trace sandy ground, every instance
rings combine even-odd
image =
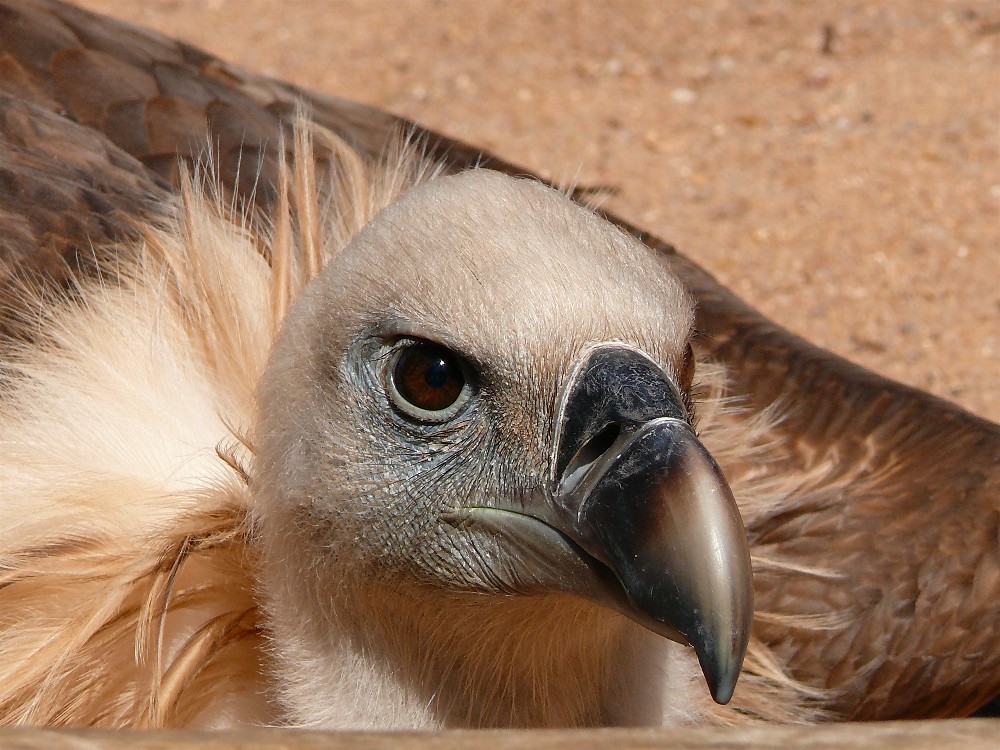
[[[922,0],[779,2],[694,1],[570,2],[403,0],[396,2],[197,0],[83,0],[83,5],[187,40],[231,61],[315,89],[377,105],[489,149],[552,178],[614,186],[610,208],[677,245],[747,300],[792,330],[881,373],[937,393],[996,421],[1000,414],[1000,2]]]

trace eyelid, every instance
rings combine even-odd
[[[424,323],[418,323],[405,318],[396,317],[388,320],[381,321],[370,329],[375,336],[391,343],[406,341],[417,343],[426,343],[443,347],[452,352],[457,356],[463,356],[461,344],[445,331]]]

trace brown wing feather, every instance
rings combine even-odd
[[[1000,427],[945,401],[881,377],[802,340],[760,316],[678,256],[673,264],[702,302],[700,320],[711,354],[730,365],[734,386],[756,409],[780,401],[783,417],[771,437],[784,447],[767,471],[802,485],[794,501],[750,530],[757,551],[842,572],[841,580],[787,574],[758,580],[758,602],[761,609],[791,614],[846,613],[846,626],[822,635],[764,625],[759,634],[788,660],[795,674],[809,683],[840,690],[834,709],[851,718],[876,719],[962,715],[980,706],[1000,689],[1000,642],[996,631],[1000,606]]]
[[[142,216],[151,206],[154,198],[162,195],[169,187],[128,155],[113,146],[100,135],[23,98],[9,97],[0,90],[0,281],[0,310],[7,310],[16,292],[10,283],[10,275],[63,282],[70,268],[86,264],[93,246],[132,235],[130,216]],[[1,90],[6,79],[0,78]]]
[[[749,529],[758,551],[799,564],[840,572],[831,577],[772,571],[758,576],[758,600],[765,610],[796,615],[835,615],[841,623],[819,630],[772,622],[759,624],[760,633],[787,660],[797,678],[834,690],[834,710],[845,717],[868,718],[960,715],[972,711],[1000,689],[1000,503],[1000,428],[948,403],[883,378],[805,342],[756,313],[689,260],[656,238],[645,237],[698,296],[702,349],[730,367],[733,391],[756,411],[778,403],[783,419],[772,429],[774,446],[768,464],[753,470],[781,481],[793,499]],[[310,92],[238,69],[182,43],[65,5],[40,1],[0,5],[0,245],[5,262],[58,275],[62,260],[130,230],[125,214],[141,216],[151,198],[178,181],[178,158],[192,160],[211,142],[222,181],[241,198],[267,204],[273,197],[280,139],[301,101],[315,119],[365,153],[379,152],[392,130],[413,125],[370,107]],[[468,146],[416,128],[433,153],[457,169],[480,160],[507,172],[527,172]]]

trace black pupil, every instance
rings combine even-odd
[[[420,409],[431,412],[441,411],[446,409],[457,401],[462,392],[465,382],[462,370],[454,354],[442,347],[428,344],[417,344],[406,349],[399,357],[393,371],[393,382],[397,391],[407,402]]]
[[[426,384],[432,388],[437,389],[444,387],[448,381],[451,371],[447,362],[442,358],[437,358],[436,361],[432,360],[428,362],[425,374],[425,378]]]

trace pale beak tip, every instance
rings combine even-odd
[[[700,653],[699,658],[705,678],[714,701],[721,705],[727,704],[733,696],[741,668],[741,659],[716,660],[706,659],[702,661]]]

